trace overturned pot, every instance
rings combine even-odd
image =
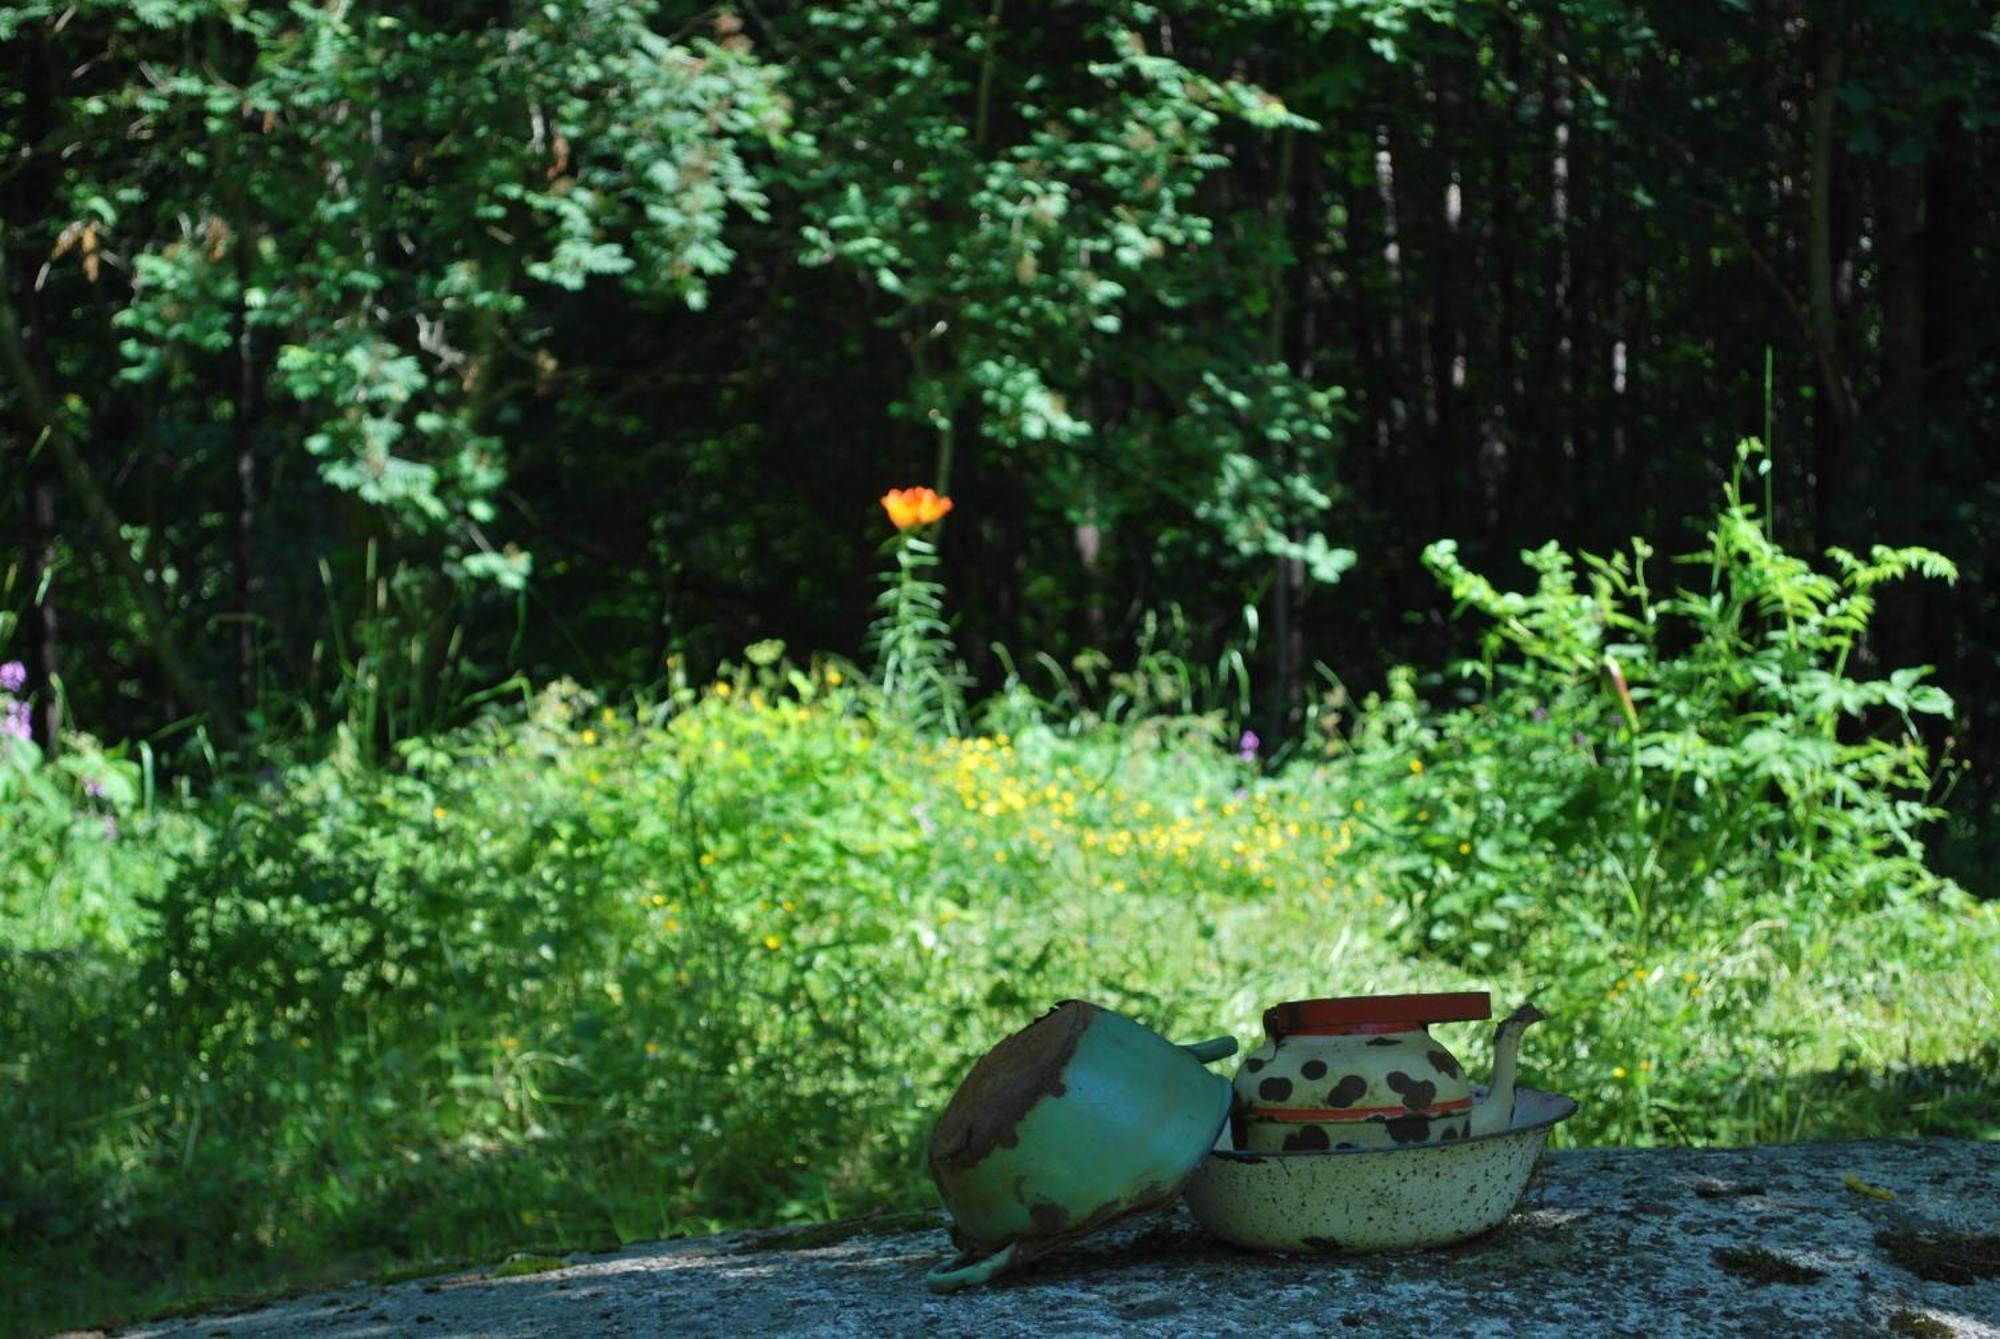
[[[974,1066],[937,1122],[929,1149],[929,1170],[952,1217],[959,1258],[927,1275],[927,1286],[942,1293],[981,1282],[1120,1218],[1170,1204],[1221,1133],[1233,1098],[1230,1082],[1202,1067],[1237,1050],[1231,1036],[1179,1047],[1122,1014],[1071,999],[997,1045]]]

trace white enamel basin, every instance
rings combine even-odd
[[[1509,1130],[1456,1142],[1346,1151],[1251,1153],[1218,1147],[1203,1160],[1186,1187],[1186,1199],[1197,1220],[1212,1234],[1235,1245],[1258,1250],[1296,1252],[1359,1252],[1412,1249],[1452,1243],[1497,1227],[1517,1203],[1552,1128],[1578,1109],[1568,1096],[1518,1088]]]

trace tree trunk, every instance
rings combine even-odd
[[[27,353],[6,274],[5,236],[0,234],[0,366],[14,380],[30,423],[40,430],[54,454],[70,493],[102,536],[107,557],[118,572],[145,625],[150,648],[158,662],[171,694],[202,713],[212,734],[226,749],[235,750],[240,742],[235,726],[190,668],[182,654],[164,604],[126,542],[121,523],[58,414],[52,398],[35,373]]]
[[[1572,276],[1570,212],[1571,103],[1569,85],[1554,62],[1545,62],[1546,104],[1555,118],[1549,152],[1548,235],[1551,239],[1547,259],[1551,311],[1549,363],[1550,371],[1538,384],[1549,403],[1542,410],[1548,426],[1548,441],[1561,454],[1557,469],[1573,470],[1576,453],[1573,432],[1574,410]]]
[[[1297,246],[1298,202],[1294,188],[1298,155],[1297,131],[1288,127],[1280,133],[1278,173],[1270,204],[1280,232],[1292,243],[1289,267],[1280,258],[1266,278],[1271,301],[1266,362],[1291,366],[1288,347],[1289,283],[1307,270]],[[1276,741],[1288,731],[1296,702],[1302,648],[1296,605],[1303,592],[1295,581],[1291,561],[1280,556],[1273,560],[1273,625],[1276,655],[1276,681],[1266,729]],[[1272,467],[1282,477],[1298,466],[1294,448],[1279,443]],[[1288,539],[1297,533],[1293,519],[1287,512],[1280,515],[1279,524]]]
[[[1480,525],[1489,530],[1497,511],[1498,461],[1485,451],[1479,435],[1469,430],[1463,413],[1465,376],[1464,291],[1467,280],[1462,164],[1459,147],[1465,138],[1463,107],[1470,81],[1454,59],[1440,59],[1435,65],[1435,142],[1431,148],[1438,170],[1431,180],[1436,192],[1427,202],[1434,242],[1431,270],[1428,352],[1432,380],[1433,458],[1444,468],[1481,481]]]
[[[255,599],[259,583],[255,568],[256,483],[255,426],[258,412],[259,382],[244,298],[251,285],[249,267],[250,243],[246,218],[236,242],[239,297],[234,335],[238,382],[233,424],[238,492],[235,544],[235,596],[238,627],[236,642],[239,708],[247,714],[257,706],[257,633]]]
[[[1502,35],[1502,76],[1508,86],[1507,113],[1503,118],[1488,118],[1492,147],[1487,174],[1490,185],[1494,296],[1492,334],[1495,392],[1490,413],[1503,420],[1514,413],[1516,397],[1523,392],[1516,354],[1516,293],[1519,258],[1518,238],[1520,213],[1514,176],[1514,128],[1519,122],[1522,95],[1520,73],[1521,40],[1519,26],[1509,24]]]
[[[1887,397],[1879,413],[1880,429],[1870,435],[1880,439],[1900,492],[1904,516],[1914,523],[1920,515],[1919,481],[1926,452],[1924,389],[1924,172],[1922,164],[1883,164],[1878,176],[1880,276]],[[1866,482],[1857,478],[1854,483],[1862,489]]]
[[[1856,415],[1853,394],[1839,346],[1835,293],[1835,250],[1833,241],[1834,167],[1834,112],[1845,53],[1830,44],[1821,58],[1809,116],[1809,186],[1808,305],[1823,408],[1815,417],[1817,456],[1814,495],[1816,541],[1825,544],[1831,532],[1831,503],[1840,491],[1849,441]]]
[[[36,465],[33,474],[31,505],[34,536],[29,575],[29,588],[35,595],[28,662],[30,689],[38,704],[35,730],[46,754],[53,758],[59,750],[62,725],[62,701],[55,689],[60,674],[58,605],[53,573],[57,555],[55,482],[44,465]]]

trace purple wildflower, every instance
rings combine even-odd
[[[0,689],[10,693],[18,692],[24,687],[26,680],[26,670],[23,662],[17,661],[0,663]]]
[[[29,715],[29,708],[25,702],[14,701],[6,704],[4,721],[0,721],[0,735],[9,736],[26,741],[32,737]]]
[[[116,841],[119,835],[119,827],[115,816],[107,813],[103,818],[103,828],[106,841]]]
[[[85,782],[84,791],[86,797],[93,799],[100,799],[104,797],[105,791],[102,781],[92,779]]]
[[[1259,736],[1252,731],[1246,729],[1242,734],[1238,744],[1238,757],[1243,762],[1248,763],[1256,760],[1261,742]]]
[[[1536,705],[1531,712],[1531,719],[1536,723],[1541,723],[1546,721],[1548,717],[1548,713],[1545,708]]]

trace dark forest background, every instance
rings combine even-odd
[[[2000,45],[1993,6],[1951,0],[1631,6],[1562,0],[839,3],[260,6],[219,0],[25,3],[0,12],[0,593],[45,741],[62,724],[244,767],[313,749],[371,674],[397,709],[364,724],[382,743],[463,718],[478,690],[518,673],[613,688],[713,670],[756,640],[858,656],[875,597],[884,489],[926,482],[958,502],[939,539],[960,652],[987,687],[1036,654],[1125,658],[1169,610],[1190,658],[1244,645],[1255,675],[1254,728],[1281,742],[1337,679],[1360,694],[1400,662],[1440,670],[1470,646],[1417,554],[1440,536],[1488,572],[1548,539],[1604,551],[1644,535],[1672,553],[1692,547],[1742,436],[1768,437],[1778,538],[1797,549],[1924,543],[1956,559],[1964,579],[1896,590],[1859,661],[1935,665],[1959,712],[1942,745],[1962,760],[1943,868],[1989,894],[2000,723],[1991,552],[1996,506],[1996,159]]]

